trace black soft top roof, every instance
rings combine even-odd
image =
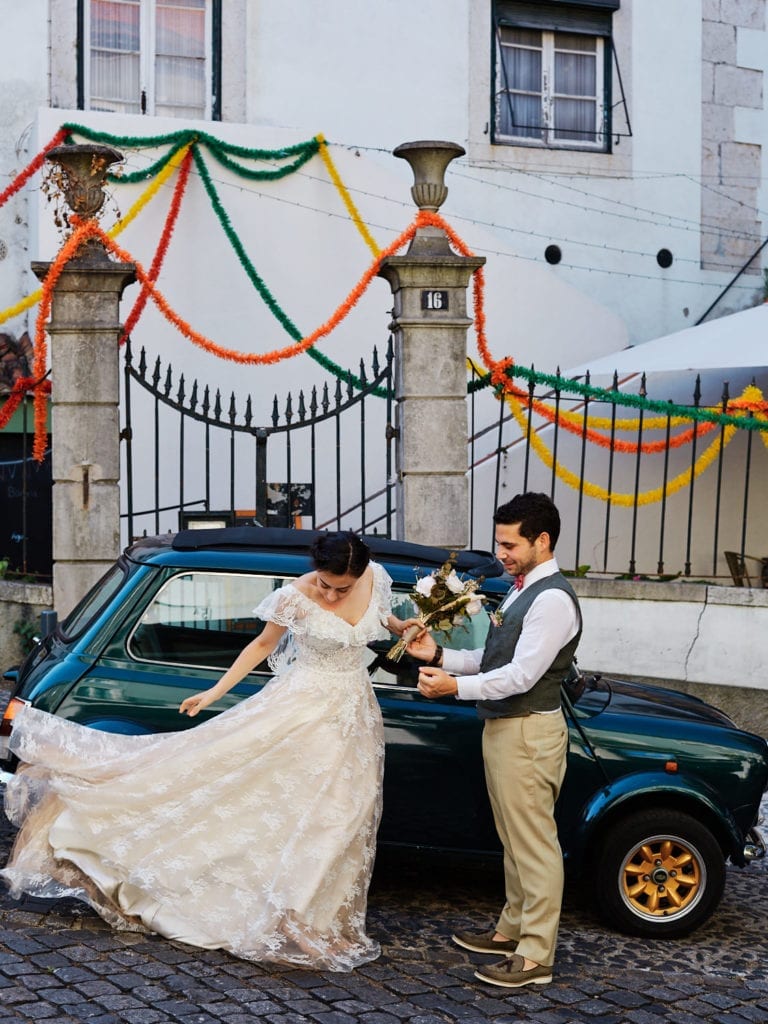
[[[265,527],[244,526],[221,528],[182,530],[173,537],[172,548],[181,551],[239,549],[262,550],[266,548],[290,552],[299,549],[306,551],[323,531]],[[394,540],[373,534],[361,536],[376,558],[421,566],[440,566],[452,552],[448,549]],[[491,552],[459,550],[455,552],[457,571],[473,576],[495,577],[503,575],[503,568]]]

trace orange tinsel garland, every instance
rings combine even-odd
[[[83,222],[73,216],[70,221],[77,224],[74,232],[63,246],[52,263],[41,288],[41,299],[36,323],[35,338],[34,372],[37,379],[42,379],[46,371],[47,352],[46,347],[46,324],[51,310],[54,287],[66,265],[89,238],[100,236],[106,237],[94,219]],[[34,399],[34,415],[35,435],[33,445],[33,458],[40,463],[43,459],[45,453],[47,412],[46,393],[40,388],[36,388]]]

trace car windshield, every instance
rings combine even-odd
[[[123,584],[127,570],[119,563],[115,563],[75,607],[61,624],[61,632],[65,638],[72,639],[84,631],[96,618],[107,605]]]

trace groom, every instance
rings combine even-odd
[[[500,606],[500,624],[491,627],[484,649],[469,651],[443,650],[426,631],[409,644],[408,652],[426,663],[420,670],[418,688],[428,698],[453,695],[462,700],[475,700],[484,725],[482,746],[487,786],[497,831],[504,850],[505,903],[495,927],[482,934],[456,932],[453,941],[474,952],[505,955],[502,960],[476,970],[476,977],[490,984],[510,988],[551,982],[562,899],[563,863],[553,811],[566,769],[567,727],[560,706],[560,685],[569,670],[581,633],[581,615],[576,595],[559,569],[553,553],[560,531],[559,511],[547,495],[527,491],[498,508],[494,516],[497,557],[517,582]]]

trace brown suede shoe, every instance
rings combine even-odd
[[[517,940],[494,941],[493,937],[496,933],[496,929],[481,933],[475,933],[464,931],[457,931],[452,936],[452,940],[461,947],[473,952],[494,954],[507,953],[513,953],[516,949],[518,944]]]
[[[489,984],[510,988],[516,988],[531,984],[540,985],[549,984],[552,980],[552,966],[537,965],[528,970],[524,970],[524,957],[514,954],[496,963],[478,968],[475,972],[475,977]]]

